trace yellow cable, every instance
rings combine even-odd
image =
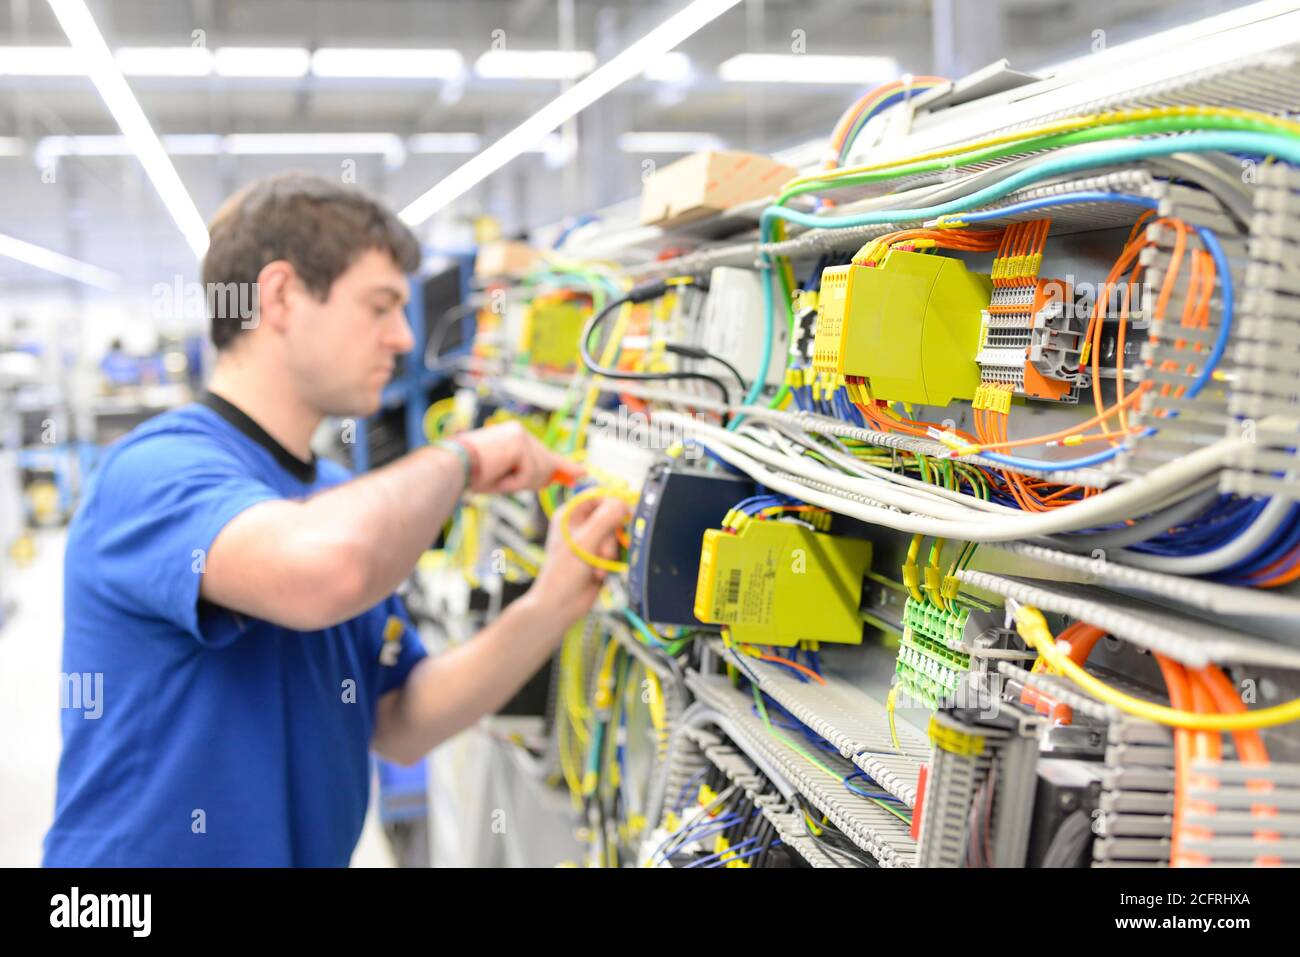
[[[667,728],[666,706],[661,683],[656,673],[651,669],[647,667],[645,671],[650,692],[648,706],[651,722],[657,732],[661,733]]]
[[[618,310],[615,321],[600,357],[599,365],[607,368],[611,366],[620,348],[622,339],[632,312],[632,304],[628,303]],[[604,377],[596,376],[588,389],[575,426],[575,449],[581,448],[586,440],[586,430],[593,414],[595,404],[599,397],[601,390],[596,386]]]
[[[569,507],[560,513],[558,521],[560,533],[573,554],[591,566],[608,571],[619,573],[627,572],[627,563],[608,559],[590,552],[577,543],[569,526],[569,518],[572,513],[572,507],[584,501],[596,498],[617,498],[635,507],[638,501],[638,496],[629,490],[599,487],[585,490],[570,500]]]
[[[903,566],[903,582],[912,598],[916,601],[922,603],[926,600],[919,588],[919,572],[917,562],[920,546],[924,536],[916,533],[910,542],[905,562]]]
[[[455,397],[447,397],[431,404],[426,411],[423,420],[423,427],[426,437],[431,444],[440,440],[444,433],[445,421],[455,414],[456,401]]]
[[[893,686],[890,690],[887,697],[886,708],[891,739],[893,746],[896,750],[902,750],[897,736],[895,714],[897,690],[897,686]]]
[[[1300,720],[1300,699],[1294,699],[1283,704],[1246,712],[1223,714],[1202,714],[1174,709],[1128,695],[1100,681],[1077,664],[1056,646],[1055,639],[1041,612],[1031,606],[1014,603],[1013,607],[1017,629],[1023,639],[1043,657],[1053,669],[1066,676],[1095,697],[1129,714],[1164,725],[1198,731],[1235,731],[1272,727]]]
[[[527,558],[513,549],[508,547],[503,546],[502,551],[504,556],[512,561],[527,573],[535,576],[539,570],[538,564]]]
[[[871,165],[838,169],[829,173],[813,174],[788,181],[782,187],[783,192],[810,182],[821,182],[933,159],[939,159],[1000,145],[1018,142],[1038,136],[1069,132],[1081,129],[1174,116],[1217,116],[1266,122],[1295,134],[1300,134],[1300,123],[1256,111],[1227,108],[1183,106],[1114,111],[1097,114],[1089,114],[957,146]]]
[[[942,574],[939,563],[939,558],[946,541],[945,539],[940,537],[933,541],[926,569],[933,569],[933,576],[927,572],[925,580],[925,593],[935,605],[946,611],[950,610],[950,606],[944,598],[940,589],[942,578]]]

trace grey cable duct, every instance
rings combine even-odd
[[[1134,590],[1160,596],[1215,615],[1300,619],[1300,600],[1277,592],[1243,588],[1131,567],[1115,561],[1109,553],[1101,560],[1033,544],[1012,542],[992,546],[1037,562],[1054,566],[1082,576],[1086,580],[1125,590]]]
[[[698,728],[707,724],[712,724],[724,731],[736,747],[741,750],[772,783],[789,803],[793,803],[796,789],[785,777],[783,773],[776,769],[764,755],[752,752],[744,746],[744,740],[730,720],[720,712],[702,702],[696,702],[682,714],[679,724],[679,730],[674,732],[674,744],[680,736],[680,729],[689,728]]]
[[[1184,522],[1208,508],[1219,496],[1217,476],[1210,476],[1197,483],[1201,491],[1176,504],[1141,518],[1132,525],[1104,531],[1067,536],[1054,536],[1049,541],[1051,545],[1065,551],[1087,553],[1098,548],[1120,548],[1144,541]]]

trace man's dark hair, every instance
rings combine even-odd
[[[363,192],[309,173],[288,172],[257,180],[227,199],[210,224],[210,245],[203,262],[202,273],[210,315],[212,341],[218,349],[224,349],[249,325],[237,310],[213,307],[227,301],[222,290],[245,290],[241,297],[251,300],[262,267],[281,259],[291,264],[304,284],[319,300],[326,300],[333,282],[365,252],[372,249],[388,253],[399,268],[408,273],[416,271],[420,262],[420,246],[415,236],[391,211]]]

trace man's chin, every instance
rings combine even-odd
[[[330,416],[344,418],[364,418],[372,416],[380,410],[382,403],[382,389],[342,399],[333,405],[325,413]]]

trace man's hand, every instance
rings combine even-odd
[[[372,748],[388,760],[412,765],[429,750],[505,704],[558,647],[567,631],[588,612],[597,596],[604,572],[590,567],[572,553],[558,530],[559,513],[549,535],[541,572],[526,595],[510,604],[473,639],[435,656],[426,657],[415,665],[403,686],[379,697]],[[592,553],[612,559],[616,556],[616,530],[627,520],[627,506],[618,499],[591,499],[566,507],[575,542]]]
[[[518,422],[508,422],[456,435],[455,439],[470,450],[474,465],[469,491],[477,493],[499,494],[538,489],[548,484],[555,471],[562,468],[572,472],[578,468],[566,459],[548,450]]]
[[[628,509],[625,503],[615,498],[585,500],[576,505],[567,505],[554,516],[549,530],[542,570],[528,592],[537,603],[558,614],[567,622],[565,630],[589,611],[597,596],[606,572],[589,565],[572,552],[559,530],[564,512],[568,513],[569,529],[577,543],[591,553],[612,560],[618,555],[616,533],[627,521]]]

